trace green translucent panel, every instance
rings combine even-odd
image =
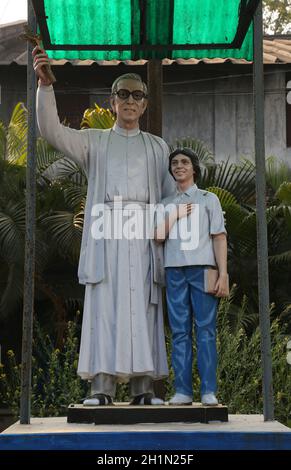
[[[171,19],[170,12],[170,8],[171,2],[167,1],[158,2],[155,0],[148,0],[147,19],[147,36],[149,44],[167,44],[172,42],[171,35],[171,29],[172,25],[170,23]]]
[[[239,14],[240,0],[203,0],[203,8],[200,1],[179,0],[175,2],[173,25],[173,44],[204,44],[219,43],[230,44],[234,39],[236,34],[239,18]],[[248,60],[252,60],[253,54],[253,40],[252,27],[251,25],[242,45],[241,49],[206,49],[191,51],[184,51],[175,50],[171,58],[213,58],[217,57],[224,58],[230,57],[235,58],[244,58]],[[193,20],[193,11],[195,16],[195,20]]]
[[[47,25],[52,45],[90,45],[94,44],[105,45],[138,45],[143,41],[151,45],[166,46],[158,51],[151,51],[142,49],[122,51],[69,50],[65,51],[48,50],[49,57],[56,59],[77,59],[110,60],[114,59],[123,60],[145,58],[174,58],[231,57],[252,59],[252,26],[249,31],[240,50],[222,49],[196,50],[178,50],[170,51],[166,45],[179,44],[229,44],[233,41],[238,27],[240,0],[146,0],[142,3],[146,6],[146,21],[141,25],[140,0],[43,0],[47,21]]]
[[[64,44],[72,45],[77,44],[131,44],[131,0],[45,0],[45,11],[48,18],[47,23],[50,35],[51,43],[55,45]],[[104,51],[51,51],[49,55],[56,59],[64,58],[71,59],[85,59],[104,60]],[[109,60],[118,58],[119,52],[106,51],[106,59]],[[122,59],[130,59],[131,54],[127,51]]]
[[[183,58],[185,59],[194,58],[198,59],[207,58],[230,58],[243,59],[251,61],[253,60],[253,29],[252,25],[251,25],[243,43],[241,49],[203,49],[192,51],[181,51],[177,50],[173,51],[172,56],[173,59]]]
[[[186,0],[177,0],[174,5],[174,25],[173,42],[178,44],[189,43],[203,44],[212,43],[222,43],[229,44],[234,39],[238,23],[238,11],[241,0],[215,0],[204,0],[199,2]]]

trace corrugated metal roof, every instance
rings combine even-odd
[[[291,39],[280,39],[276,37],[276,38],[272,40],[268,39],[264,39],[264,63],[291,63]]]
[[[27,62],[26,44],[17,38],[23,31],[23,26],[25,22],[20,21],[18,22],[0,26],[0,65],[9,65],[13,63],[26,66]],[[264,64],[282,64],[291,63],[291,36],[275,36],[274,38],[267,36],[264,40]],[[178,59],[174,60],[166,59],[162,60],[164,65],[171,65],[174,63],[181,65],[195,65],[200,63],[209,64],[220,64],[228,62],[235,64],[248,64],[252,63],[244,59],[226,58],[220,58],[210,59],[205,57],[200,59],[193,58],[189,59]],[[66,64],[70,64],[74,66],[90,66],[94,64],[105,66],[111,66],[120,64],[121,62],[130,65],[143,65],[148,61],[144,60],[133,61],[129,60],[120,61],[116,60],[107,61],[101,60],[97,61],[91,60],[51,60],[52,65],[59,66]]]

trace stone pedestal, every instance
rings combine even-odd
[[[105,425],[106,424],[115,424],[160,423],[174,422],[187,423],[206,423],[214,421],[228,422],[228,411],[227,407],[222,405],[214,406],[204,406],[195,402],[190,406],[172,406],[168,405],[158,406],[133,406],[126,403],[117,403],[113,405],[101,406],[87,406],[76,404],[71,404],[68,409],[68,415],[67,419],[68,423],[92,423]]]

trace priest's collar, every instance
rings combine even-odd
[[[136,136],[140,133],[140,129],[138,127],[134,129],[128,130],[125,129],[120,127],[116,122],[113,127],[113,130],[119,135],[121,135],[127,137],[132,137]]]

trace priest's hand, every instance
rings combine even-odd
[[[38,83],[42,86],[48,86],[54,83],[55,79],[54,75],[52,73],[50,66],[50,61],[45,51],[38,46],[37,46],[32,50],[33,62],[33,67],[36,74],[39,80]]]

